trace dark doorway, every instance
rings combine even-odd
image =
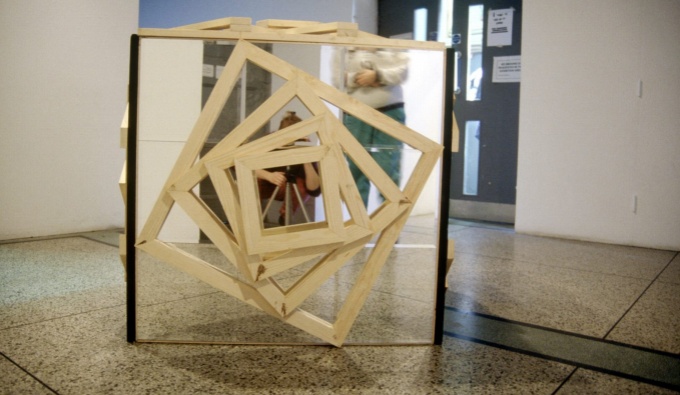
[[[517,170],[517,161],[521,51],[521,0],[453,0],[453,48],[455,52],[455,82],[456,100],[454,108],[460,133],[460,151],[452,155],[451,184],[450,194],[451,204],[450,215],[459,218],[514,223]]]

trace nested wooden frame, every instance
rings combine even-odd
[[[146,222],[136,238],[134,220],[128,215],[125,246],[120,250],[130,278],[130,258],[137,248],[195,277],[232,296],[336,346],[342,345],[384,264],[430,174],[440,158],[443,147],[416,132],[325,84],[315,78],[253,45],[250,41],[329,43],[333,44],[442,50],[441,45],[400,40],[389,40],[359,32],[354,24],[322,24],[300,21],[263,21],[252,27],[249,18],[229,18],[170,30],[140,29],[140,37],[210,38],[239,40],[212,94],[206,103]],[[302,161],[318,161],[322,174],[322,197],[327,221],[268,230],[262,229],[253,171],[257,169],[298,163]],[[208,153],[199,158],[200,152],[224,103],[235,85],[246,62],[251,62],[288,81]],[[327,107],[325,101],[391,135],[422,154],[403,191],[393,182]],[[298,307],[375,235],[379,237],[372,252],[334,322],[327,322]],[[176,204],[188,215],[238,270],[243,278],[237,278],[174,246],[157,239],[171,208]],[[299,99],[312,113],[312,118],[254,141],[248,141],[257,130],[293,98]],[[370,216],[363,204],[344,160],[345,154],[352,159],[377,187],[385,198],[383,205]],[[227,228],[191,189],[208,176],[213,183],[232,229]],[[316,256],[320,261],[292,286],[285,290],[271,277],[275,274],[290,269]],[[310,133],[317,133],[320,146],[290,151],[274,151]],[[341,204],[346,206],[352,219],[342,221]],[[136,341],[136,332],[131,332],[128,320],[128,340]],[[134,195],[128,187],[123,198]],[[128,300],[128,317],[133,308]],[[262,153],[267,153],[268,160],[262,161]],[[134,290],[127,295],[134,298]],[[127,138],[128,154],[131,147]]]

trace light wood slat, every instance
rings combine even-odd
[[[334,328],[333,324],[330,323],[310,313],[300,309],[296,309],[294,312],[284,319],[285,322],[302,330],[318,338],[338,347],[342,346],[342,341],[338,341],[338,337]]]
[[[289,81],[294,79],[301,71],[287,62],[260,48],[246,41],[242,41],[238,44],[242,44],[249,60],[271,73]]]
[[[445,276],[447,277],[454,260],[455,256],[455,242],[453,239],[449,239],[447,243],[447,252],[446,267]],[[448,288],[448,278],[446,278],[445,283],[446,288]]]
[[[155,239],[159,235],[160,231],[170,212],[174,203],[174,201],[168,192],[162,191],[160,197],[158,198],[149,214],[145,223],[141,229],[139,234],[136,239],[136,245]]]
[[[284,317],[290,313],[287,309],[285,301],[285,296],[283,291],[275,280],[271,278],[254,283],[254,287],[263,297],[277,313],[276,317],[280,318]]]
[[[323,121],[325,126],[319,129],[319,137],[321,142],[330,146],[332,151],[328,155],[335,160],[333,165],[338,173],[338,183],[340,190],[340,195],[341,199],[345,204],[353,220],[357,225],[369,228],[370,224],[369,218],[353,179],[345,161],[344,155],[335,136],[338,128],[345,128],[336,117],[332,115],[325,104],[316,94],[308,83],[299,82],[297,92],[298,97],[311,112],[315,114],[325,114]],[[308,80],[312,77],[308,75],[301,75],[300,79]]]
[[[185,25],[173,28],[175,30],[180,30],[184,29],[193,30],[217,30],[226,29],[238,26],[242,29],[246,25],[248,29],[238,31],[250,31],[251,23],[252,19],[248,17],[228,17],[214,20],[201,22],[193,24]]]
[[[345,233],[343,219],[342,203],[339,186],[338,170],[337,165],[339,161],[336,157],[338,149],[326,153],[325,158],[319,162],[319,170],[322,192],[322,200],[324,207],[326,220],[331,231],[341,237],[345,237]],[[331,147],[326,146],[327,150]]]
[[[232,232],[239,246],[245,238],[244,231],[245,226],[240,215],[241,209],[240,202],[238,198],[237,186],[231,175],[222,169],[212,167],[208,166],[211,181],[217,194],[221,205],[232,229]]]
[[[127,281],[127,245],[126,234],[120,234],[119,237],[119,255],[121,262],[123,266],[125,277],[125,281]]]
[[[287,34],[322,34],[335,33],[341,31],[347,36],[357,36],[356,32],[358,29],[358,24],[347,22],[333,22],[331,23],[322,23],[311,25],[292,28],[283,31]]]
[[[424,186],[433,170],[440,158],[444,148],[440,145],[436,150],[429,152],[423,152],[404,188],[404,193],[411,202],[415,202],[418,198],[424,187]]]
[[[265,257],[263,262],[257,265],[250,265],[258,267],[253,271],[261,275],[257,278],[263,279],[316,258],[329,252],[328,246],[321,245],[303,248],[288,250],[284,252],[279,252],[269,257]],[[346,234],[345,240],[345,244],[353,243],[360,239],[368,237],[370,239],[374,233],[368,229],[351,224],[347,226],[345,230]]]
[[[120,148],[127,149],[127,144],[129,125],[129,103],[127,103],[123,118],[121,122],[120,131]]]
[[[303,230],[298,231],[293,229],[300,225],[289,226],[288,234],[256,234],[246,234],[246,251],[250,254],[260,254],[277,251],[283,251],[292,248],[301,248],[322,245],[326,245],[330,247],[334,247],[343,243],[343,237],[332,231],[323,224],[317,228],[319,229]]]
[[[127,206],[127,161],[124,161],[122,170],[121,174],[119,178],[119,189],[120,189],[124,205]]]
[[[220,40],[245,40],[255,42],[274,42],[321,44],[355,46],[381,48],[434,50],[440,51],[445,49],[445,43],[430,41],[396,40],[384,38],[367,37],[357,31],[357,37],[335,36],[328,34],[288,34],[275,30],[262,31],[254,29],[250,32],[236,32],[225,30],[178,30],[147,28],[138,29],[138,35],[143,38],[174,38]]]
[[[385,202],[371,214],[371,228],[375,233],[380,232],[392,225],[392,223],[413,205],[410,204]]]
[[[294,249],[272,253],[271,256],[265,256],[262,262],[250,266],[252,272],[256,273],[255,277],[256,281],[268,278],[274,275],[284,271],[308,262],[325,254],[328,250],[328,246],[314,246],[306,248]]]
[[[314,91],[309,81],[316,78],[307,73],[300,70],[296,70],[297,85],[296,94],[298,98],[313,115],[319,116],[323,115],[325,117],[329,116],[334,118],[335,116],[331,113],[326,105],[317,95]]]
[[[245,153],[239,156],[235,161],[251,170],[272,168],[298,164],[317,162],[323,160],[330,148],[322,145],[320,146],[311,146],[309,147],[303,146],[281,150],[262,151],[256,150],[249,150],[253,153]],[[281,131],[271,133],[271,137],[280,134],[285,134]]]
[[[265,20],[260,20],[256,22],[256,26],[272,29],[288,29],[293,28],[310,26],[319,24],[321,22],[311,21],[292,20],[272,19],[267,19]]]

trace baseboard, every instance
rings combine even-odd
[[[464,219],[470,219],[504,223],[514,224],[515,220],[515,205],[508,204],[480,202],[457,200],[450,200],[449,217]]]

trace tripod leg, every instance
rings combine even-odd
[[[262,214],[263,217],[266,217],[266,215],[271,205],[275,199],[275,197],[279,189],[279,186],[276,186],[263,211]]]
[[[301,209],[307,223],[311,222],[305,207],[304,208],[304,203],[300,193],[299,190],[298,186],[295,184],[293,184],[293,188],[295,192],[295,193],[298,200],[300,210]]]
[[[286,183],[285,200],[285,224],[286,226],[290,225],[291,214],[291,200],[290,189],[292,184],[289,182]]]

